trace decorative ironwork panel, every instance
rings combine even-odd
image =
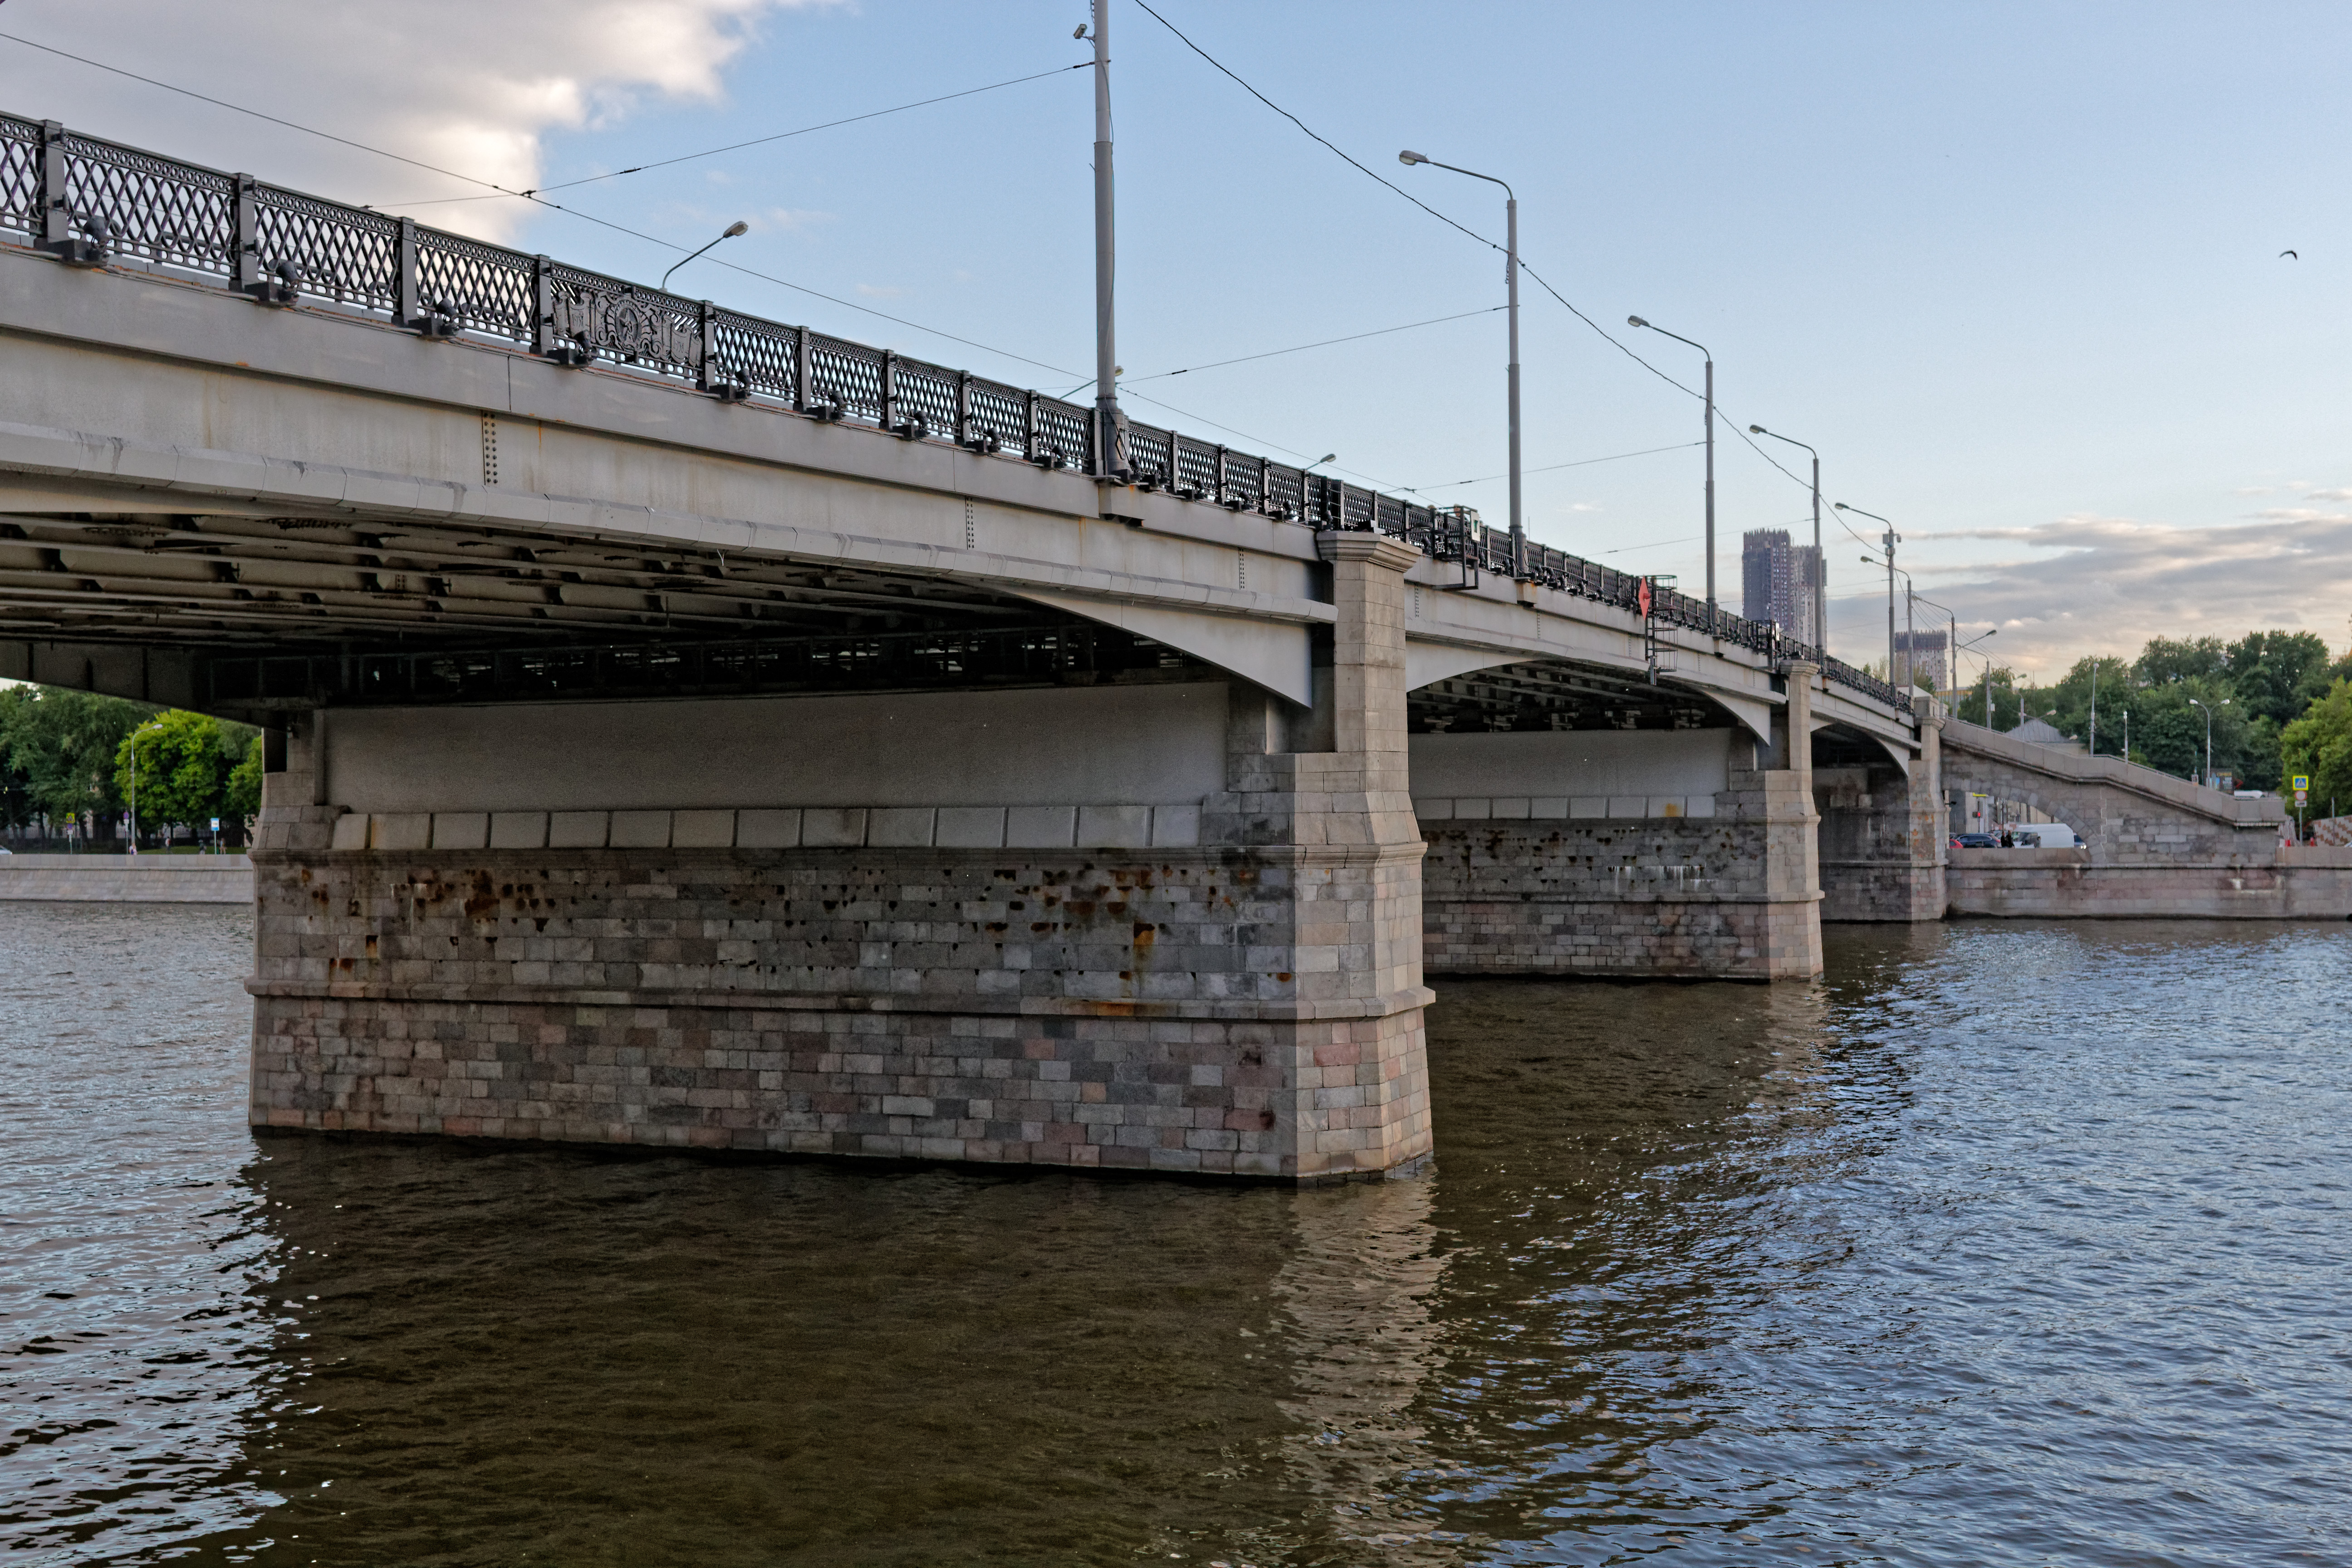
[[[443,310],[468,329],[520,341],[530,338],[536,304],[534,265],[529,257],[454,235],[421,228],[417,230],[418,289],[425,308]]]
[[[1213,446],[1184,438],[1180,435],[1175,437],[1174,487],[1179,494],[1193,497],[1209,497],[1214,494],[1216,487],[1217,450]]]
[[[107,246],[111,251],[208,273],[228,274],[234,247],[234,184],[228,176],[69,132],[66,140],[67,207],[78,222],[102,217],[111,231]]]
[[[787,401],[796,400],[799,331],[728,310],[714,310],[710,325],[711,341],[708,347],[713,383],[739,382],[755,391]]]
[[[389,312],[395,307],[399,221],[387,216],[352,209],[275,187],[256,184],[254,194],[257,260],[265,270],[289,260],[299,272],[302,289],[342,302]]]
[[[1221,499],[1229,505],[1253,510],[1261,505],[1264,495],[1265,459],[1244,456],[1229,451],[1226,458],[1224,493]]]
[[[1128,434],[1128,453],[1129,466],[1139,482],[1160,488],[1168,488],[1173,482],[1173,433],[1147,426],[1130,423]]]
[[[970,383],[971,434],[975,440],[992,440],[1000,447],[1018,452],[1024,447],[1027,437],[1026,396],[1021,390],[1009,385],[975,378]]]
[[[958,414],[958,374],[953,371],[923,362],[899,358],[893,364],[894,416],[898,423],[905,423],[909,416],[920,415],[931,433],[951,440],[954,437]]]
[[[1057,454],[1071,466],[1087,468],[1091,452],[1090,429],[1093,411],[1055,399],[1041,398],[1038,402],[1038,457]]]
[[[879,351],[814,332],[810,335],[811,401],[840,403],[845,412],[879,423],[881,416],[883,353]]]
[[[1405,503],[1400,499],[1375,493],[1373,524],[1375,531],[1394,537],[1407,537]]]
[[[1341,506],[1340,528],[1353,531],[1370,531],[1372,525],[1374,493],[1342,484],[1340,488]]]
[[[1286,466],[1269,464],[1266,473],[1265,509],[1280,516],[1297,518],[1304,510],[1304,495],[1301,471]]]
[[[0,114],[0,226],[26,232],[34,232],[37,223],[39,126],[36,123]]]
[[[690,375],[701,361],[699,307],[682,299],[567,267],[552,266],[549,277],[550,327],[554,335],[611,361]]]

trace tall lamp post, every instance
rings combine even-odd
[[[1110,0],[1091,0],[1091,31],[1095,110],[1094,168],[1097,332],[1097,479],[1121,480],[1127,472],[1124,420],[1118,403],[1115,334],[1115,195],[1108,23]]]
[[[749,231],[748,221],[738,220],[722,232],[719,237],[675,264],[664,273],[659,288],[666,293],[669,280],[676,271],[707,253],[725,240],[740,237]]]
[[[2200,707],[2205,714],[2205,763],[2203,782],[2207,787],[2214,787],[2213,781],[2216,776],[2213,771],[2211,732],[2212,709],[2199,700],[2192,698],[2188,700],[2192,705]],[[2229,699],[2221,699],[2218,705],[2228,706]]]
[[[1509,184],[1501,179],[1436,161],[1414,151],[1400,151],[1399,161],[1408,166],[1427,164],[1500,185],[1507,193],[1506,269],[1508,356],[1507,372],[1507,392],[1509,530],[1512,575],[1517,582],[1527,579],[1525,535],[1523,525],[1518,296],[1517,258],[1517,196]]]
[[[1712,353],[1702,344],[1655,326],[1639,315],[1628,315],[1629,326],[1652,331],[1699,350],[1705,357],[1705,432],[1706,460],[1705,500],[1706,595],[1711,634],[1716,631],[1717,580],[1716,505],[1713,379]]]
[[[1893,683],[1895,651],[1895,546],[1902,541],[1890,521],[1843,503],[1833,503],[1834,510],[1847,511],[1880,521],[1885,527],[1882,541],[1888,576],[1887,624],[1888,627],[1888,679]]]
[[[1986,713],[1986,728],[1993,729],[1991,690],[1990,677],[1990,668],[1989,653],[1979,652],[1979,656],[1984,666],[1984,703]],[[1977,649],[1979,645],[1998,633],[1998,627],[1989,629],[1986,633],[1964,645],[1958,645],[1955,625],[1955,647],[1954,668],[1956,696],[1958,688],[1958,658],[1960,651]]]
[[[1826,652],[1826,562],[1822,552],[1822,521],[1821,461],[1817,450],[1807,444],[1767,429],[1759,425],[1750,425],[1750,434],[1762,435],[1807,450],[1811,458],[1811,493],[1813,532],[1813,589],[1812,595],[1814,645]]]

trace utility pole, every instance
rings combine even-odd
[[[2092,658],[2092,667],[2090,689],[2089,754],[2095,757],[2097,738],[2097,718],[2096,700],[2098,668],[2098,660],[2095,652]]]
[[[1115,331],[1115,248],[1113,155],[1108,27],[1109,0],[1093,0],[1091,30],[1094,53],[1095,118],[1094,171],[1096,251],[1097,386],[1096,478],[1116,480],[1126,473],[1124,421],[1118,403]]]

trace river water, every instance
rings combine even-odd
[[[1300,1193],[1072,1177],[251,1136],[241,1121],[249,915],[223,909],[15,904],[0,910],[0,1555],[9,1562],[511,1565],[1307,1563],[2297,1564],[2352,1562],[2351,928],[2174,923],[1834,928],[1822,985],[1447,984],[1430,1021],[1440,1161],[1425,1179]]]

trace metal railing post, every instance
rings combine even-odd
[[[533,323],[532,341],[533,352],[542,355],[552,355],[558,347],[554,329],[553,264],[544,254],[533,258]]]
[[[696,379],[698,389],[707,392],[713,390],[715,384],[710,373],[715,307],[711,301],[706,300],[699,302],[697,317],[698,342],[696,347]]]
[[[1220,506],[1226,501],[1228,494],[1227,463],[1228,458],[1228,449],[1223,443],[1216,447],[1213,499]]]
[[[960,372],[958,376],[955,438],[959,446],[969,449],[971,440],[971,377],[969,372]]]
[[[44,249],[57,249],[72,243],[72,213],[68,205],[68,181],[65,142],[67,133],[61,122],[43,121],[40,127],[38,205],[41,216],[38,242]]]
[[[403,216],[399,221],[396,247],[394,292],[394,320],[402,326],[413,326],[424,316],[418,274],[418,244],[415,220]],[[534,352],[545,352],[539,340],[541,333],[534,331]],[[537,302],[536,312],[542,315],[547,311],[543,298]]]
[[[884,351],[880,357],[878,405],[879,426],[887,432],[897,428],[894,405],[897,400],[896,388],[896,353],[891,351]]]
[[[793,405],[797,411],[805,412],[811,407],[812,396],[813,359],[809,328],[803,326],[794,330],[794,370],[793,392]]]
[[[232,213],[233,224],[230,262],[230,287],[243,293],[262,281],[263,273],[259,254],[255,177],[243,174],[233,174]]]
[[[1034,458],[1038,456],[1038,413],[1039,395],[1033,390],[1024,394],[1024,416],[1025,423],[1024,458]]]

